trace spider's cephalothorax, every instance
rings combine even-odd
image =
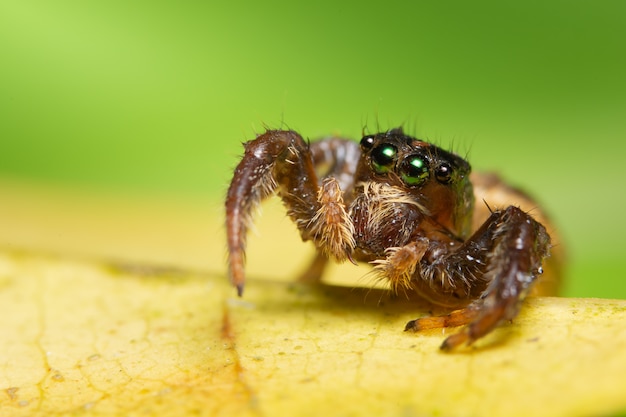
[[[327,259],[371,262],[395,291],[414,291],[435,305],[456,309],[444,316],[421,318],[408,323],[405,330],[410,330],[467,325],[464,330],[447,338],[441,348],[448,349],[474,341],[517,314],[519,305],[542,270],[542,261],[549,253],[550,237],[543,226],[515,204],[492,210],[474,209],[474,202],[478,193],[488,203],[502,204],[503,190],[528,202],[522,194],[503,185],[495,176],[470,174],[470,165],[462,158],[431,144],[406,135],[399,128],[386,132],[364,136],[359,144],[343,138],[329,138],[309,144],[294,131],[268,131],[245,145],[245,153],[235,172],[226,200],[227,230],[230,278],[241,296],[244,284],[244,260],[246,231],[250,224],[252,210],[262,199],[276,192],[283,201],[303,240],[310,240],[317,246],[318,254],[311,269],[313,275],[319,276]]]

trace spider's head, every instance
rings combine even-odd
[[[356,182],[372,182],[381,183],[401,189],[425,207],[432,218],[458,236],[468,237],[473,209],[473,192],[469,177],[471,168],[468,162],[459,156],[434,145],[404,134],[400,127],[383,133],[364,136],[360,143],[362,153],[356,173]]]

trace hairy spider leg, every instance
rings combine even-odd
[[[479,298],[466,307],[443,316],[416,319],[407,323],[405,330],[418,331],[424,329],[468,325],[458,333],[448,337],[441,346],[441,350],[450,350],[464,343],[468,345],[487,334],[504,321],[513,319],[519,311],[519,307],[537,276],[541,274],[541,264],[544,257],[548,256],[550,245],[550,239],[544,227],[525,212],[513,205],[505,209],[494,211],[485,224],[457,251],[450,255],[457,260],[444,264],[434,264],[429,267],[444,273],[466,270],[458,265],[459,260],[470,257],[486,264],[483,281],[490,283]],[[483,244],[487,241],[493,241],[492,250],[485,251]]]
[[[247,231],[252,221],[252,213],[259,203],[274,192],[278,193],[287,209],[287,213],[296,224],[303,240],[312,240],[326,255],[342,260],[349,259],[354,246],[353,229],[352,222],[346,212],[339,180],[334,177],[326,177],[319,181],[309,145],[297,132],[289,131],[269,130],[246,144],[244,156],[235,170],[234,176],[227,193],[226,204],[226,220],[229,274],[232,284],[237,288],[238,294],[242,296],[245,280],[244,264]],[[343,159],[339,165],[347,165]],[[317,153],[325,150],[316,148]]]
[[[310,151],[314,167],[320,180],[331,177],[336,178],[343,193],[345,206],[349,206],[352,200],[354,184],[354,178],[361,152],[359,144],[352,140],[338,137],[327,137],[314,142],[310,143]],[[316,283],[320,282],[329,260],[328,255],[322,251],[316,251],[310,264],[306,267],[298,278],[298,282],[311,283]]]

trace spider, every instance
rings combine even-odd
[[[234,172],[225,202],[229,276],[239,295],[243,293],[245,279],[244,264],[247,230],[251,225],[252,212],[263,199],[273,194],[280,196],[303,241],[312,241],[318,250],[307,275],[319,278],[328,260],[371,263],[394,291],[412,291],[431,304],[449,310],[446,315],[418,318],[407,323],[405,331],[464,326],[462,330],[446,338],[440,349],[447,350],[470,344],[516,316],[521,304],[543,271],[542,264],[550,252],[551,240],[546,228],[517,204],[535,207],[531,200],[515,189],[507,186],[494,174],[470,174],[470,164],[460,156],[405,134],[400,127],[383,132],[364,136],[359,143],[348,139],[333,137],[310,143],[292,130],[269,130],[245,144],[245,153]],[[545,280],[537,293],[550,294],[556,291],[557,280]],[[507,201],[511,196],[518,201],[513,205]],[[484,201],[475,208],[475,200]]]

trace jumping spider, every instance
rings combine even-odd
[[[462,158],[434,145],[404,134],[400,127],[386,132],[364,136],[359,144],[351,140],[333,137],[309,143],[294,131],[270,130],[245,144],[245,153],[236,169],[227,194],[226,215],[229,272],[231,281],[241,296],[244,286],[244,263],[246,234],[254,207],[264,198],[277,192],[304,241],[311,240],[319,251],[311,267],[312,275],[320,274],[328,259],[368,262],[387,280],[394,291],[413,291],[434,305],[451,310],[448,315],[420,318],[409,322],[404,329],[413,331],[466,325],[460,332],[448,337],[440,347],[445,350],[471,343],[517,315],[521,303],[542,271],[542,261],[550,254],[550,237],[545,227],[517,205],[512,205],[505,200],[511,194],[518,197],[518,204],[530,201],[514,189],[507,187],[494,175],[470,174],[470,165]],[[475,211],[474,200],[485,201]],[[504,206],[490,209],[492,203]]]

